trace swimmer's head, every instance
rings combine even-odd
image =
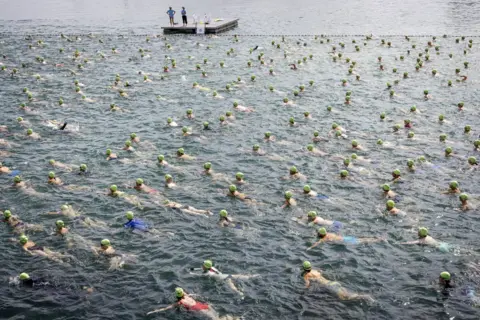
[[[468,200],[468,195],[464,193],[460,194],[459,198],[461,202],[464,202]]]
[[[338,124],[337,123],[333,123],[332,125],[332,129],[336,129],[338,126]]]
[[[443,133],[441,135],[440,133],[439,140],[442,142],[446,141],[447,135]]]
[[[449,186],[451,190],[455,190],[458,189],[459,185],[457,181],[451,181],[449,185]]]
[[[307,111],[305,113],[304,111],[304,116],[307,117],[311,114]]]
[[[183,148],[179,148],[177,151],[177,155],[180,156],[184,155],[185,153]]]
[[[111,185],[110,188],[110,190],[112,193],[117,192],[118,189],[116,185]]]
[[[289,120],[289,122],[292,126],[295,122],[294,117],[290,117]]]
[[[208,128],[209,124],[206,120],[203,124],[204,129]]]
[[[343,164],[346,166],[349,166],[350,164],[350,158],[346,158],[343,160]]]
[[[450,281],[451,279],[451,274],[449,272],[445,271],[444,271],[440,273],[440,279],[444,280],[445,281]]]
[[[125,145],[125,147],[129,148],[131,145],[131,141],[130,140],[126,140]]]
[[[308,144],[310,145],[307,145],[307,150],[309,151],[313,151],[314,147],[312,144]]]
[[[309,221],[311,221],[316,220],[314,219],[318,216],[317,215],[316,211],[309,211],[307,215]]]
[[[165,177],[165,181],[168,182],[172,180],[173,179],[171,175],[170,174],[166,174]]]
[[[264,138],[268,138],[267,139],[271,137],[271,132],[267,131],[268,132],[265,132],[264,136],[266,137]]]
[[[30,279],[30,276],[26,273],[22,273],[19,275],[19,279],[22,281],[24,281]]]
[[[134,213],[132,211],[128,211],[127,213],[126,211],[126,217],[129,221],[133,220],[134,216]]]
[[[304,193],[310,193],[311,191],[311,187],[309,185],[305,185],[303,188]]]
[[[213,266],[213,262],[210,260],[206,260],[204,261],[202,266],[203,270],[208,270],[212,268]]]
[[[109,156],[112,154],[112,150],[111,149],[107,149],[106,151],[106,155]]]
[[[253,147],[253,151],[258,151],[260,147],[258,144],[255,144]]]
[[[341,170],[340,173],[341,178],[346,178],[348,175],[348,171],[346,170]]]
[[[244,175],[242,172],[237,172],[235,176],[237,181],[241,181],[243,179]]]
[[[412,107],[411,105],[410,111],[412,112],[416,112],[417,110],[416,106],[414,104]]]
[[[480,146],[480,140],[475,140],[474,143],[475,148],[479,148]]]
[[[21,177],[17,175],[18,176],[15,176],[13,180],[14,180],[14,183],[20,183],[22,181]]]
[[[108,239],[104,239],[102,240],[101,241],[101,247],[103,248],[107,248],[111,246],[111,244],[109,240]]]
[[[408,138],[413,138],[414,136],[415,135],[413,131],[409,131],[408,134]]]
[[[237,187],[234,185],[230,185],[229,188],[230,193],[232,193],[232,194],[236,192],[237,191]]]
[[[390,186],[387,184],[383,184],[382,187],[383,191],[387,192],[390,191]]]
[[[319,132],[318,131],[314,131],[314,134],[313,132],[314,137],[318,137],[319,136]]]
[[[225,210],[221,210],[219,214],[221,218],[226,218],[228,216],[228,212]]]
[[[27,131],[27,135],[32,135],[33,134],[33,130],[32,129],[28,129]]]
[[[191,109],[187,109],[186,114],[188,115],[192,115],[193,114],[193,110]]]
[[[165,161],[164,160],[164,155],[159,155],[157,158],[159,162]]]
[[[420,238],[424,238],[428,236],[428,229],[424,227],[420,227],[418,231],[418,235]]]
[[[61,220],[57,220],[55,224],[56,224],[57,229],[61,229],[64,228],[65,225],[63,221]]]
[[[408,159],[407,161],[407,165],[409,168],[413,168],[414,166],[414,161],[412,159]]]
[[[392,176],[395,178],[397,178],[401,176],[401,173],[399,169],[395,169],[392,173]]]
[[[137,136],[136,133],[131,133],[130,136],[130,137],[133,141]]]
[[[178,287],[178,288],[175,289],[175,294],[178,299],[180,299],[184,297],[184,291],[183,289]]]
[[[203,167],[204,167],[204,169],[208,171],[209,170],[211,169],[211,163],[210,162],[206,162]]]
[[[55,177],[55,173],[52,171],[50,171],[48,175],[48,176],[50,179],[54,179]]]
[[[87,170],[87,165],[85,164],[81,164],[80,167],[80,171],[82,172],[86,172]]]
[[[440,114],[439,117],[439,121],[444,121],[445,117],[443,114]]]
[[[469,133],[471,130],[471,126],[470,125],[466,125],[464,128],[464,132],[467,133]]]
[[[61,206],[61,211],[64,212],[68,210],[69,208],[69,206],[65,204]]]
[[[170,116],[168,119],[167,117],[167,123],[169,124],[173,122],[173,120]]]
[[[453,151],[452,147],[447,147],[445,150],[445,155],[447,155],[447,156],[451,154]]]
[[[426,160],[425,156],[420,156],[419,158],[418,156],[418,161],[421,162],[426,162]]]
[[[226,121],[225,120],[225,115],[224,117],[223,115],[219,117],[219,120],[222,122]]]
[[[468,163],[471,165],[478,165],[477,160],[475,157],[472,156],[468,158]]]
[[[358,158],[357,154],[355,153],[354,152],[351,156],[352,159],[355,160]]]
[[[19,239],[19,242],[23,245],[27,243],[29,239],[28,238],[27,236],[23,235],[21,235]]]
[[[323,227],[322,227],[318,229],[317,232],[320,237],[323,237],[327,235],[327,232],[325,228]]]
[[[378,139],[377,141],[377,145],[383,145],[383,140],[382,139]]]
[[[226,114],[227,117],[231,117],[232,115],[232,111],[227,111]]]
[[[306,271],[310,271],[312,268],[312,266],[310,262],[308,261],[304,261],[303,264],[303,270]]]
[[[354,148],[358,147],[358,142],[356,140],[352,140],[351,144],[353,148],[354,146]]]
[[[238,102],[236,101],[233,102],[233,107],[236,108],[238,107]]]
[[[386,202],[386,206],[387,210],[393,210],[391,209],[395,208],[395,202],[393,200],[389,200]]]
[[[142,178],[137,178],[136,181],[136,185],[139,186],[143,185],[144,182]]]
[[[287,190],[284,194],[284,198],[287,200],[291,199],[293,195],[292,192],[288,191]]]
[[[22,117],[18,117],[17,120],[18,122],[22,122],[23,120],[23,118]]]
[[[12,215],[10,210],[5,210],[4,212],[4,216],[5,220],[8,220]]]

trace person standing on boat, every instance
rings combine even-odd
[[[169,16],[170,24],[173,28],[174,24],[174,16],[176,12],[171,8],[173,7],[169,7],[169,10],[166,12]]]
[[[183,8],[182,6],[182,11],[181,11],[183,26],[187,26],[188,24],[187,17],[187,13],[184,6]]]

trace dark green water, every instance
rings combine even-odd
[[[0,210],[9,209],[26,222],[43,224],[45,232],[29,233],[30,239],[55,251],[67,252],[79,259],[65,266],[42,258],[29,256],[17,244],[9,241],[14,235],[8,226],[2,226],[2,282],[0,311],[6,319],[143,319],[147,311],[173,302],[172,292],[178,285],[199,295],[199,300],[211,303],[220,314],[244,315],[245,319],[310,319],[322,317],[329,319],[452,319],[478,319],[478,312],[461,292],[464,285],[477,286],[478,280],[466,264],[478,261],[478,170],[470,171],[466,158],[479,155],[473,148],[480,124],[476,103],[479,88],[477,38],[468,50],[468,39],[457,44],[454,37],[443,39],[439,33],[435,45],[439,45],[439,56],[431,46],[429,61],[416,73],[415,60],[431,38],[385,38],[393,44],[392,48],[380,45],[380,38],[364,42],[363,38],[332,38],[330,45],[304,36],[307,46],[297,45],[297,38],[287,38],[279,50],[270,44],[274,37],[240,37],[236,43],[231,36],[209,39],[185,37],[153,38],[104,36],[73,38],[72,43],[58,37],[5,37],[1,39],[0,52],[8,57],[0,60],[8,69],[19,68],[16,76],[1,72],[2,124],[9,127],[1,136],[13,146],[3,147],[1,161],[10,168],[20,170],[23,178],[41,195],[33,196],[11,188],[12,177],[1,175]],[[70,231],[96,244],[107,237],[118,251],[137,255],[137,262],[117,271],[108,271],[108,262],[79,246],[68,248],[64,240],[51,234],[57,217],[45,215],[67,203],[88,216],[108,223],[107,230],[83,227],[64,217]],[[344,222],[343,235],[387,237],[388,243],[366,245],[322,245],[308,252],[304,251],[315,239],[315,229],[294,224],[290,218],[315,210],[323,217]],[[318,286],[305,290],[299,267],[305,259],[324,271],[325,278],[338,281],[353,291],[371,294],[377,301],[374,305],[342,301]],[[188,275],[189,268],[198,267],[209,257],[222,272],[260,274],[261,278],[237,282],[247,296],[242,300],[223,283]],[[210,218],[192,216],[154,204],[152,198],[128,188],[139,176],[169,199],[215,212]],[[203,163],[210,160],[215,171],[233,180],[235,172],[242,171],[248,184],[238,188],[261,203],[254,206],[223,196],[229,184],[201,175]],[[299,205],[295,208],[281,209],[284,191],[301,189],[305,182],[282,180],[292,164],[305,174],[312,189],[329,197],[327,201],[295,195]],[[90,173],[87,177],[56,169],[56,175],[67,183],[89,187],[87,191],[75,191],[46,184],[51,159],[70,164],[87,163]],[[400,198],[396,206],[407,213],[408,218],[381,216],[385,203],[379,186],[391,179],[391,170],[401,169],[404,183],[391,185]],[[128,232],[122,226],[128,209],[158,229],[174,232],[175,236],[156,238]],[[329,154],[318,158],[305,152],[315,129],[326,138],[334,121],[346,129],[348,138],[319,143],[317,147]],[[47,277],[62,289],[29,289],[10,284],[8,279],[22,272]],[[452,246],[446,254],[432,248],[397,244],[415,239],[418,226],[428,227],[433,237]],[[356,152],[372,162],[356,162],[350,170],[351,181],[337,179],[343,158],[352,155],[350,140],[355,139],[368,150]],[[444,269],[454,273],[460,285],[448,299],[442,299],[433,283]],[[473,210],[460,213],[458,197],[440,194],[452,179],[459,181],[462,192],[469,193]],[[137,195],[144,206],[143,210],[104,194],[110,184],[117,184],[120,190]],[[249,226],[246,230],[217,228],[217,213],[222,209]],[[236,117],[229,126],[218,125],[218,117],[232,108],[233,101],[255,108],[255,113],[234,112]],[[150,145],[140,145],[134,155],[120,150],[132,131]],[[67,120],[70,127],[80,127],[78,132],[60,133],[44,125],[44,120]],[[15,122],[18,116],[22,116],[41,137],[38,141],[25,140],[25,130]],[[110,89],[117,73],[133,86],[125,89],[129,98],[120,97],[117,90]],[[394,133],[391,126],[411,118],[416,139],[407,139],[407,128]],[[155,317],[161,319],[195,319],[195,314],[170,311]],[[406,161],[424,155],[430,164],[416,163],[417,171],[408,173]],[[214,99],[209,92],[191,89],[193,81],[218,92],[225,99]],[[182,162],[173,156],[179,147],[198,159]],[[126,162],[105,161],[104,151],[110,147]],[[163,153],[176,170],[158,167],[155,163],[158,155]],[[165,55],[177,60],[177,68],[164,75]],[[349,74],[345,56],[357,62],[354,72],[362,77],[360,82]],[[249,152],[255,143],[275,158],[255,156]],[[83,83],[82,91],[93,103],[84,102],[74,89],[73,80]],[[314,56],[293,72],[287,65],[310,54]],[[167,172],[173,175],[177,189],[165,189],[164,176]],[[224,88],[239,76],[246,82],[227,92]],[[95,292],[87,296],[76,288],[81,285],[95,286]],[[276,143],[262,142],[265,130],[276,136]],[[332,43],[343,56],[342,60],[332,62]],[[452,146],[458,157],[444,158],[445,146]],[[455,68],[468,77],[467,82],[456,82]],[[182,138],[181,126],[188,126],[195,135]],[[108,112],[110,103],[115,103],[127,112]],[[295,98],[292,91],[304,83],[306,91]],[[256,55],[264,51],[266,63],[272,66],[261,66]],[[193,108],[196,119],[184,119],[186,109]],[[351,105],[344,105],[345,91],[352,91]],[[35,101],[28,102],[22,88],[30,89]],[[166,127],[166,118],[172,117],[180,127]],[[396,96],[391,99],[385,83],[392,83]],[[194,66],[198,63],[209,75],[204,79]],[[150,74],[151,83],[144,83],[139,70]],[[294,101],[296,106],[286,106],[281,102],[285,96]],[[202,121],[210,121],[212,131],[202,131]],[[21,111],[18,106],[24,101],[34,112]],[[80,61],[71,60],[76,48],[81,52]],[[411,105],[416,105],[421,114],[408,114]],[[447,143],[437,141],[440,133],[448,134]],[[380,71],[377,57],[382,55],[385,71]],[[295,117],[298,126],[288,127],[288,118]],[[473,132],[465,136],[463,126],[470,124]],[[463,100],[465,108],[460,113],[455,104]],[[431,98],[425,101],[422,90],[429,90]],[[59,107],[57,101],[62,96],[67,106]],[[445,114],[446,122],[438,123],[438,115]],[[313,119],[303,119],[304,111],[309,111]],[[379,120],[380,112],[387,112],[386,121]],[[139,49],[150,50],[142,60]],[[386,142],[382,148],[376,145],[377,138]],[[36,56],[45,58],[46,64],[37,63]],[[356,53],[352,39],[362,48]],[[226,53],[231,47],[236,53],[227,57]],[[347,87],[341,86],[341,79],[348,79]],[[247,49],[260,46],[252,55]],[[409,79],[401,78],[404,71],[409,73]],[[271,84],[278,92],[268,92]],[[268,75],[271,67],[277,75]],[[111,55],[112,46],[119,51]],[[42,38],[44,46],[35,43]]]

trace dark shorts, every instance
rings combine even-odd
[[[182,16],[182,19],[183,23],[188,24],[187,20],[187,16]]]

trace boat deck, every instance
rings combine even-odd
[[[220,21],[213,21],[205,26],[205,34],[215,34],[227,31],[234,28],[238,26],[239,19],[223,19]],[[166,26],[162,27],[164,34],[196,34],[197,29],[197,25],[192,23],[185,27],[181,25],[180,21],[179,24],[174,26]]]

